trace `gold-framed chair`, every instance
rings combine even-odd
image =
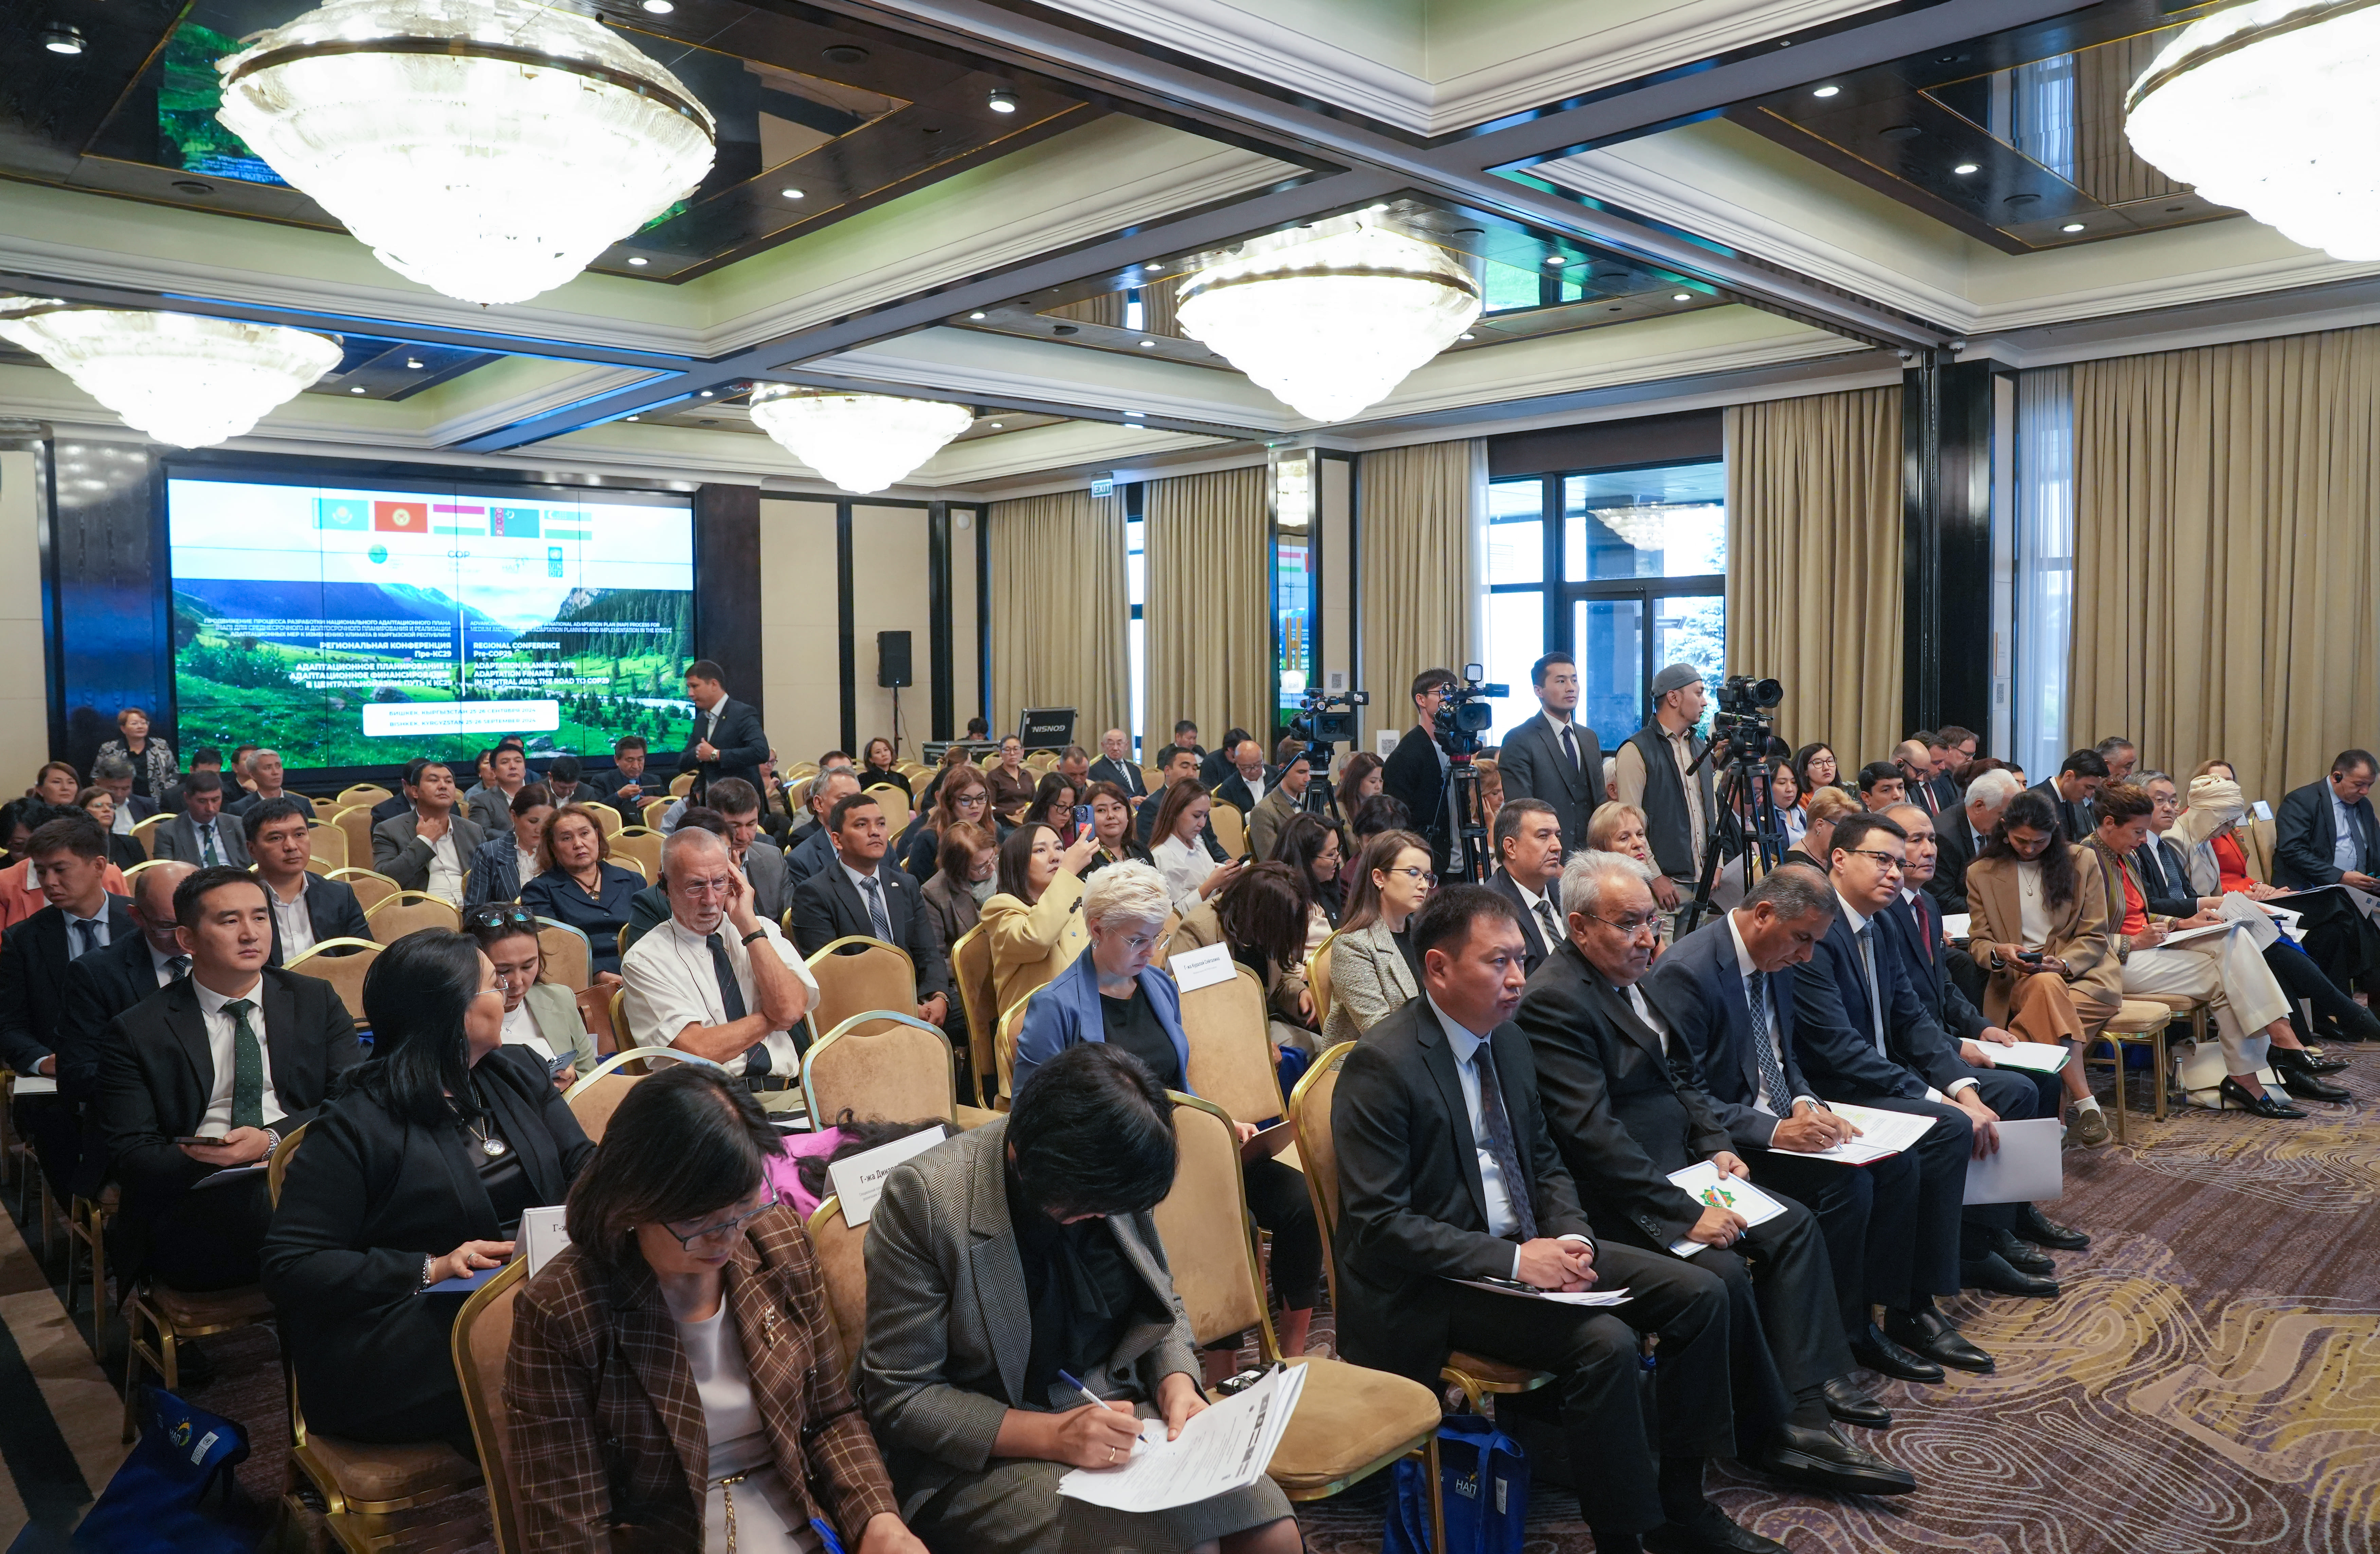
[[[1339,934],[1334,929],[1308,956],[1306,966],[1306,986],[1314,1001],[1315,1018],[1317,1029],[1326,1028],[1331,995],[1330,970],[1332,946]]]
[[[947,1036],[938,1027],[900,1010],[878,1009],[853,1014],[808,1047],[802,1062],[801,1087],[808,1113],[819,1126],[830,1125],[848,1110],[856,1120],[900,1122],[937,1117],[959,1129],[980,1125],[994,1115],[977,1108],[961,1108],[955,1099],[953,1057]]]
[[[93,1305],[93,1346],[104,1351],[109,1315],[105,1294],[107,1279],[105,1244],[107,1228],[120,1208],[121,1191],[119,1184],[110,1180],[103,1184],[96,1197],[76,1195],[70,1198],[65,1221],[68,1257],[66,1281],[69,1316],[74,1306],[79,1256],[88,1257]]]
[[[616,852],[604,861],[637,874],[647,884],[655,883],[656,875],[649,871],[645,861],[639,856]]]
[[[583,1075],[565,1092],[564,1099],[589,1140],[599,1143],[610,1118],[635,1082],[650,1072],[650,1060],[661,1057],[687,1062],[688,1055],[666,1047],[655,1048],[633,1048],[614,1052]]]
[[[376,864],[377,860],[371,833],[373,824],[371,809],[365,806],[350,806],[335,809],[331,818],[332,823],[341,831],[347,842],[347,865],[355,867],[365,867]]]
[[[394,794],[385,787],[375,783],[363,783],[351,785],[340,792],[334,802],[340,807],[359,807],[369,809],[394,797]]]
[[[2167,1033],[2175,1013],[2166,1002],[2127,998],[2099,1035],[2084,1044],[2076,1061],[2089,1066],[2112,1063],[2115,1088],[2110,1099],[2117,1143],[2128,1143],[2129,1107],[2126,1097],[2131,1047],[2146,1047],[2151,1056],[2152,1116],[2161,1123],[2167,1116],[2167,1091],[2170,1079]],[[2111,1058],[2094,1058],[2091,1053],[2104,1045]]]
[[[1357,1042],[1340,1043],[1319,1055],[1292,1090],[1287,1116],[1322,1238],[1326,1276],[1332,1293],[1334,1309],[1339,1308],[1335,1238],[1340,1220],[1340,1173],[1331,1130],[1331,1105],[1340,1074]],[[1441,1367],[1440,1377],[1462,1390],[1474,1413],[1486,1396],[1534,1391],[1553,1380],[1551,1374],[1459,1351],[1451,1354]]]
[[[442,897],[424,891],[402,890],[368,910],[365,917],[377,941],[389,944],[409,933],[429,928],[460,932],[461,916],[458,908]]]
[[[999,1090],[992,1103],[996,1111],[1006,1111],[1014,1099],[1014,1074],[1019,1035],[1032,994],[1027,993],[1015,1000],[1002,1014],[997,1025],[995,1038],[995,1062]]]
[[[609,850],[615,860],[624,856],[637,859],[650,883],[660,879],[662,845],[666,839],[662,833],[647,826],[625,827],[609,838]]]
[[[368,1023],[361,994],[365,975],[384,947],[374,941],[344,936],[322,941],[290,961],[285,968],[293,973],[319,977],[333,984],[353,1021],[360,1026]]]
[[[820,1267],[843,1372],[847,1380],[856,1372],[865,1339],[867,1320],[867,1288],[865,1257],[867,1226],[851,1227],[844,1219],[839,1196],[829,1194],[805,1222]]]
[[[650,829],[656,825],[660,818],[676,799],[673,796],[664,795],[644,799],[638,808],[638,825]]]
[[[596,803],[586,806],[594,818],[600,832],[606,837],[615,834],[625,823],[618,811],[607,803]]]
[[[497,1554],[517,1554],[523,1547],[518,1523],[517,1496],[512,1470],[508,1420],[503,1394],[503,1382],[514,1322],[514,1305],[527,1276],[527,1257],[516,1257],[470,1295],[457,1314],[453,1329],[454,1359],[489,1499],[490,1518]]]
[[[162,859],[149,858],[122,870],[122,875],[128,893],[135,880],[144,872],[170,861]]]
[[[570,989],[574,994],[586,990],[593,984],[593,953],[589,938],[582,929],[540,916],[537,936],[545,978]]]
[[[898,837],[908,824],[913,813],[911,797],[898,787],[888,783],[880,783],[863,789],[863,794],[876,801],[886,820],[889,835]]]
[[[60,1220],[58,1207],[30,1141],[17,1132],[12,1122],[14,1090],[19,1077],[11,1071],[0,1070],[0,1087],[7,1092],[0,1097],[0,1137],[6,1137],[6,1164],[18,1189],[18,1220],[36,1220],[40,1229],[42,1260],[45,1266],[50,1255],[53,1224]]]
[[[1423,1461],[1431,1492],[1432,1548],[1444,1548],[1436,1444],[1441,1419],[1440,1403],[1431,1389],[1407,1378],[1318,1355],[1282,1355],[1271,1324],[1257,1246],[1246,1204],[1233,1115],[1208,1099],[1172,1092],[1179,1159],[1172,1187],[1152,1211],[1183,1308],[1191,1315],[1193,1342],[1204,1345],[1256,1329],[1261,1363],[1300,1365],[1305,1373],[1298,1406],[1266,1470],[1293,1502],[1325,1499],[1409,1456]]]
[[[315,867],[314,871],[326,874],[331,870],[348,867],[351,861],[351,845],[346,832],[333,822],[315,819],[309,822],[308,839],[310,857]]]
[[[913,960],[903,948],[862,934],[835,939],[804,961],[820,991],[805,1016],[810,1043],[820,1041],[821,1032],[842,1024],[861,1010],[891,1009],[914,1014],[918,1002]]]
[[[1160,926],[1148,963],[1154,969],[1168,970],[1175,934],[1183,920],[1179,908],[1170,908]]]
[[[949,956],[968,1033],[969,1103],[984,1102],[997,1093],[994,1050],[997,1017],[993,1005],[992,953],[990,940],[979,922],[952,944]]]
[[[399,892],[403,888],[393,878],[368,868],[350,866],[328,871],[324,878],[347,884],[357,896],[359,906],[368,916],[371,908]]]
[[[593,1039],[599,1057],[609,1057],[619,1050],[618,1033],[613,1026],[611,1009],[612,990],[598,985],[580,990],[574,996],[583,1022]]]
[[[691,791],[698,774],[693,771],[679,772],[672,778],[668,785],[668,791],[671,795],[681,797],[686,795]]]
[[[1245,818],[1236,807],[1219,798],[1210,802],[1209,824],[1227,858],[1237,859],[1246,852],[1248,844]]]
[[[170,822],[175,816],[162,811],[132,824],[131,835],[140,842],[148,856],[152,860],[157,857],[156,832]]]
[[[1180,1016],[1189,1054],[1185,1077],[1190,1090],[1239,1119],[1257,1124],[1282,1115],[1284,1105],[1273,1063],[1266,998],[1262,984],[1246,966],[1235,966],[1232,977],[1180,995]]]

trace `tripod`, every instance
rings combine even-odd
[[[1450,869],[1462,882],[1485,883],[1488,876],[1487,866],[1486,828],[1479,815],[1478,775],[1472,753],[1450,754],[1448,821],[1451,848]]]
[[[1720,863],[1725,827],[1742,828],[1743,809],[1737,797],[1744,782],[1753,783],[1749,810],[1751,835],[1740,856],[1747,895],[1758,878],[1779,864],[1786,846],[1781,822],[1777,815],[1772,788],[1773,766],[1766,754],[1766,734],[1760,735],[1762,753],[1748,759],[1739,758],[1727,763],[1716,782],[1716,822],[1705,850],[1695,892],[1681,918],[1678,938],[1693,932],[1708,910]],[[1732,748],[1729,740],[1714,739],[1688,768],[1684,776],[1689,802],[1693,802],[1694,774],[1721,750]]]

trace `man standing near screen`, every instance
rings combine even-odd
[[[463,867],[486,839],[486,831],[457,811],[455,779],[446,763],[419,758],[408,765],[404,781],[414,800],[409,809],[373,826],[374,868],[405,889],[425,891],[459,906],[463,899]]]
[[[686,673],[686,693],[695,709],[694,725],[688,744],[678,762],[678,771],[698,772],[698,787],[704,789],[723,777],[740,778],[758,791],[762,781],[758,769],[771,748],[756,708],[729,698],[724,691],[722,669],[713,661],[700,660],[692,664]]]

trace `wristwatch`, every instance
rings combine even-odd
[[[739,941],[740,945],[747,947],[755,941],[767,937],[767,930],[763,928],[756,928],[753,931],[743,936]]]

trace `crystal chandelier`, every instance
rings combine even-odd
[[[2257,0],[2205,18],[2184,28],[2131,89],[2126,130],[2137,154],[2216,203],[2237,207],[2293,240],[2350,261],[2380,261],[2380,187],[2375,187],[2374,155],[2380,148],[2380,101],[2370,86],[2380,59],[2380,6],[2372,0]]]
[[[289,183],[313,198],[394,271],[451,297],[489,305],[519,302],[569,281],[610,245],[638,231],[700,182],[714,160],[715,120],[674,75],[583,14],[536,0],[333,0],[285,26],[252,35],[244,50],[218,62],[224,95],[217,117]]]
[[[832,484],[859,495],[881,491],[901,480],[973,423],[973,413],[963,405],[900,397],[819,390],[783,384],[759,384],[752,391],[750,417],[768,435]]]
[[[1320,422],[1345,420],[1385,397],[1412,371],[1451,344],[1481,313],[1479,283],[1441,249],[1379,225],[1378,212],[1366,212],[1253,239],[1185,276],[1178,289],[1177,322],[1184,333],[1206,344],[1301,415]]]
[[[247,433],[261,417],[310,385],[342,360],[342,346],[330,337],[296,329],[187,314],[88,308],[51,298],[0,296],[0,337],[35,353],[128,424],[163,443],[195,449]]]

